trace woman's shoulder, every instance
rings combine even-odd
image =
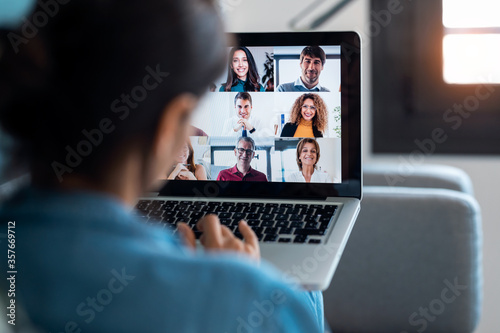
[[[317,178],[317,181],[321,182],[325,182],[327,183],[332,182],[332,180],[329,174],[325,171],[317,170],[317,168],[314,172]]]
[[[281,133],[280,137],[293,137],[297,128],[297,124],[292,123],[290,122],[286,122],[284,126]]]
[[[245,92],[244,87],[243,81],[242,81],[238,79],[237,83],[231,86],[230,92]],[[225,88],[225,84],[223,84],[220,89],[219,91],[222,92],[226,91]]]
[[[296,124],[291,122],[287,122],[287,124],[286,122],[283,128],[283,130],[290,130],[295,129],[299,126]]]
[[[240,84],[240,80],[238,79],[239,82],[231,87],[230,92],[243,92],[245,91],[243,85],[244,84]],[[220,88],[219,87],[219,92],[226,92],[226,83],[222,84]]]
[[[313,125],[313,131],[314,137],[324,137],[323,132],[320,131],[316,125]]]
[[[287,177],[286,176],[286,181],[289,182],[300,182],[304,180],[301,180],[301,178],[302,174],[301,171],[297,171],[292,173]]]
[[[197,180],[207,180],[207,175],[205,167],[201,164],[195,164],[195,171],[194,173]]]

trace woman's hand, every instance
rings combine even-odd
[[[181,180],[197,180],[197,179],[193,173],[188,170],[188,169],[184,167],[184,169],[183,169],[178,173],[177,178]]]
[[[171,180],[176,178],[179,173],[182,169],[186,169],[187,170],[183,164],[181,163],[177,163],[173,171],[169,174],[167,178]]]
[[[243,241],[237,238],[228,227],[221,225],[217,216],[210,214],[202,218],[196,225],[197,229],[202,232],[200,239],[201,243],[206,250],[211,252],[222,251],[233,251],[246,254],[256,261],[260,261],[260,250],[257,236],[244,220],[240,221],[238,228],[243,236]],[[186,224],[182,222],[177,224],[179,233],[182,235],[187,246],[193,249],[196,247],[195,236],[193,230]]]

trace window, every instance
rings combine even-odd
[[[379,31],[371,36],[372,67],[373,153],[410,153],[416,151],[422,154],[500,154],[500,82],[499,78],[500,40],[500,28],[490,25],[499,24],[500,20],[493,18],[498,11],[496,1],[421,0],[417,1],[401,1],[402,10],[395,13]],[[380,13],[387,13],[393,0],[371,0],[371,16],[375,23]]]
[[[443,42],[443,74],[445,82],[451,84],[457,84],[500,83],[500,20],[498,16],[500,12],[500,3],[496,0],[477,0],[473,2],[466,0],[443,0],[443,24],[445,28]]]

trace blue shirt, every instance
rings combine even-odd
[[[246,92],[244,85],[245,85],[246,81],[243,81],[239,79],[237,79],[237,83],[236,85],[231,87],[231,92]],[[225,85],[221,85],[219,92],[224,92],[225,90]],[[258,91],[263,92],[265,91],[264,87],[260,84],[259,83],[260,90]]]
[[[318,84],[314,87],[310,89],[307,88],[303,83],[300,77],[294,82],[291,82],[282,84],[278,86],[277,91],[280,92],[330,92],[330,90]]]
[[[264,262],[259,266],[245,257],[232,254],[216,255],[193,253],[184,247],[167,229],[144,224],[132,217],[121,203],[110,197],[90,192],[25,189],[3,205],[0,211],[1,233],[7,233],[7,221],[15,221],[16,302],[23,304],[34,324],[52,332],[74,331],[95,332],[321,332],[323,327],[322,297],[320,292],[308,293],[283,282],[280,273]],[[6,239],[0,243],[1,252],[7,253]],[[7,260],[1,260],[0,268],[6,273]],[[3,291],[8,287],[4,278],[1,283]]]

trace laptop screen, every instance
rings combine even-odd
[[[190,137],[165,176],[169,181],[161,191],[163,195],[184,195],[257,197],[264,195],[272,197],[300,196],[313,198],[332,196],[360,196],[360,114],[359,39],[355,33],[322,32],[318,33],[250,33],[232,35],[235,44],[227,48],[227,67],[224,73],[209,86],[192,117]]]

